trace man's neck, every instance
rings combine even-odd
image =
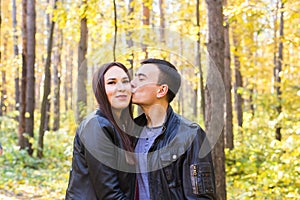
[[[167,105],[155,104],[156,105],[146,106],[148,107],[143,107],[143,110],[146,116],[147,120],[147,126],[150,127],[156,127],[161,126],[164,124],[167,112],[168,104]]]

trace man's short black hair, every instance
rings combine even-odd
[[[149,58],[142,61],[141,64],[153,64],[157,66],[160,72],[159,75],[158,80],[158,84],[164,84],[168,85],[169,89],[167,94],[167,98],[169,103],[173,100],[177,93],[180,87],[181,83],[181,77],[177,70],[175,66],[169,62],[165,60],[157,59],[153,58]]]

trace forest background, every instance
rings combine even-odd
[[[197,122],[210,134],[216,127],[220,127],[213,151],[213,155],[216,172],[218,199],[300,199],[300,63],[300,2],[296,0],[218,1],[158,0],[115,0],[111,1],[85,0],[0,0],[1,25],[0,34],[0,107],[0,141],[3,147],[3,154],[0,158],[0,199],[64,199],[72,156],[73,140],[77,126],[84,116],[96,108],[91,88],[91,79],[93,71],[102,63],[115,60],[122,62],[134,73],[141,60],[148,57],[154,57],[169,60],[177,66],[183,78],[182,86],[177,97],[172,105],[176,111],[189,119]],[[214,89],[221,94],[216,101],[213,93]]]

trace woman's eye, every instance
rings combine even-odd
[[[115,82],[111,81],[106,83],[109,85],[115,84]]]
[[[125,84],[127,84],[131,81],[127,80],[124,80],[123,83]]]

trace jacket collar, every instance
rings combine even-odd
[[[142,114],[134,119],[135,123],[140,126],[144,126],[143,127],[147,125],[147,121],[145,113]],[[174,113],[174,112],[171,106],[169,105],[167,109],[167,113],[165,121],[163,125],[165,126],[168,122],[170,118],[170,115],[171,117]]]
[[[167,109],[167,113],[165,121],[163,125],[163,130],[161,136],[166,134],[163,133],[167,132],[164,130],[168,129],[167,133],[168,131],[169,133],[171,129],[172,131],[172,127],[175,127],[175,122],[176,122],[178,118],[174,112],[171,106],[169,105]],[[141,127],[141,129],[147,125],[147,121],[146,116],[144,113],[142,114],[136,118],[134,120],[137,126]]]

